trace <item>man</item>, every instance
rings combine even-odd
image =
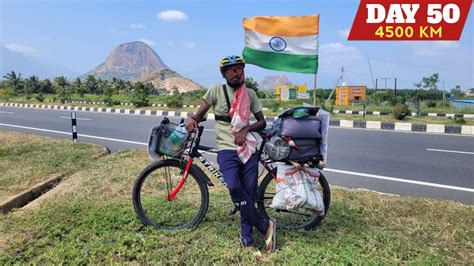
[[[241,216],[241,228],[240,235],[241,245],[245,247],[253,247],[253,239],[252,234],[254,226],[264,235],[268,251],[274,251],[276,244],[276,239],[275,235],[276,223],[274,219],[267,220],[255,207],[255,201],[257,190],[258,167],[259,159],[256,153],[257,141],[252,132],[258,132],[267,126],[256,93],[252,90],[246,88],[244,71],[245,63],[241,57],[233,55],[223,58],[220,62],[220,70],[222,75],[226,80],[226,84],[211,86],[203,97],[200,109],[186,121],[186,129],[190,132],[195,131],[198,124],[212,105],[216,122],[216,138],[218,153],[216,158],[228,188],[233,202],[239,208]],[[251,111],[257,120],[254,124],[249,124],[249,115]]]

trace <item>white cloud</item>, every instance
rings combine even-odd
[[[155,44],[156,43],[151,40],[143,38],[142,38],[139,40],[149,45],[150,46],[154,46]]]
[[[156,15],[158,19],[169,22],[182,21],[188,20],[188,16],[183,12],[178,10],[167,10],[157,13],[157,15]]]
[[[37,50],[31,47],[26,45],[22,45],[18,44],[10,43],[3,46],[13,52],[20,53],[26,55],[31,55],[37,53]]]
[[[459,42],[457,41],[431,41],[433,42],[414,43],[412,46],[415,55],[424,57],[425,56],[438,56],[446,54],[447,50],[453,50],[457,49],[461,46]]]
[[[362,59],[363,55],[357,48],[339,43],[331,43],[333,42],[322,45],[320,48],[319,56],[321,59],[321,63],[327,64],[343,62],[347,62],[351,60],[355,60]]]
[[[175,44],[173,41],[169,41],[168,40],[167,45],[172,46],[176,45]]]
[[[349,35],[350,31],[350,30],[348,27],[347,29],[339,30],[338,29],[338,34],[343,38],[347,39]]]
[[[112,28],[108,28],[107,31],[109,32],[116,33],[119,31],[116,29]]]
[[[146,26],[142,24],[131,24],[130,27],[134,29],[142,29],[146,28]]]
[[[196,47],[196,43],[194,42],[186,42],[185,45],[186,48],[192,49]]]

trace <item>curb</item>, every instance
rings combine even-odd
[[[420,117],[424,116],[435,117],[450,117],[474,119],[474,114],[459,114],[439,113],[428,113],[422,112],[424,113],[420,113]],[[354,114],[363,115],[364,111],[343,110],[334,110],[333,113],[336,114]],[[382,116],[391,114],[390,112],[378,111],[366,111],[365,114],[368,115]],[[416,117],[417,113],[413,112],[407,115],[410,116]]]
[[[10,211],[15,208],[19,208],[23,207],[55,187],[62,181],[62,179],[73,174],[74,173],[68,172],[57,176],[51,177],[45,181],[41,182],[30,189],[17,195],[13,196],[4,202],[0,206],[0,213],[6,213]],[[107,146],[102,146],[102,153],[92,159],[95,160],[110,154],[110,150]]]
[[[341,120],[331,120],[329,125],[334,127],[353,128],[384,130],[392,131],[415,132],[420,132],[445,134],[474,135],[474,126],[451,126],[439,124],[416,124],[400,122],[363,121]],[[0,102],[0,106],[13,107],[35,108],[59,110],[81,111],[90,112],[96,112],[122,114],[153,116],[166,116],[171,117],[186,118],[190,117],[193,113],[189,112],[151,110],[121,109],[109,108],[86,107],[74,106],[61,106],[55,105],[33,104],[5,103]],[[216,119],[213,113],[208,113],[207,120],[212,121]],[[265,116],[266,122],[271,122],[276,118],[272,116]],[[376,115],[382,115],[382,112],[372,112]],[[445,114],[447,117],[452,115],[458,117],[457,114]],[[341,110],[335,110],[334,113],[339,112]],[[474,115],[467,115],[473,117],[474,119]],[[467,118],[472,118],[470,117],[463,116]],[[359,111],[358,113],[363,113]]]

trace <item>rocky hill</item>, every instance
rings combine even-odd
[[[282,75],[278,75],[276,76],[268,76],[264,78],[260,83],[259,81],[259,88],[263,90],[274,92],[276,87],[282,85],[287,85],[291,84],[291,83],[286,76]]]
[[[163,88],[170,90],[176,87],[181,92],[193,90],[200,88],[201,86],[195,82],[180,75],[166,66],[166,65],[154,50],[144,42],[137,41],[128,43],[121,44],[111,52],[104,62],[94,69],[80,77],[84,78],[91,74],[98,78],[107,79],[114,77],[127,81],[131,81],[152,82],[156,87]]]

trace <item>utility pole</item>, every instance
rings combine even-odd
[[[397,95],[397,78],[395,78],[394,91],[395,98]]]
[[[376,79],[375,82],[375,91],[377,91],[378,81],[378,79]]]
[[[369,67],[371,73],[371,77],[373,85],[373,87],[374,85],[376,89],[376,84],[375,86],[374,81],[373,74],[369,58],[367,58]]]

